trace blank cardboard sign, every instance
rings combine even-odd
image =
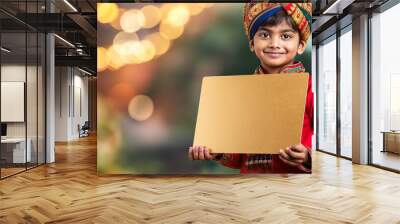
[[[194,141],[193,145],[207,146],[214,153],[231,153],[278,154],[280,149],[300,143],[307,91],[308,73],[289,73],[287,74],[253,75],[227,76],[209,76],[203,78]]]

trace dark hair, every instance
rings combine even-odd
[[[264,26],[275,26],[279,24],[284,21],[293,29],[300,34],[299,29],[292,17],[290,16],[285,12],[283,11],[281,11],[271,16],[261,25]]]

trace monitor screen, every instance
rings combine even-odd
[[[1,136],[7,136],[7,124],[5,123],[1,123]]]

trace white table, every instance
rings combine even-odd
[[[13,158],[12,162],[15,163],[20,163],[31,162],[31,146],[32,142],[30,138],[27,138],[27,140],[25,143],[25,138],[7,138],[5,139],[1,139],[2,148],[3,147],[13,147]],[[25,146],[26,142],[28,143],[26,153],[25,152]],[[27,159],[26,161],[24,160]]]

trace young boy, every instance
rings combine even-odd
[[[294,61],[295,56],[304,52],[310,33],[311,16],[312,8],[311,3],[246,3],[244,7],[244,26],[250,45],[250,50],[255,53],[260,62],[260,66],[255,70],[255,74],[297,73],[306,71],[300,61]],[[308,83],[307,96],[303,124],[301,143],[280,150],[280,154],[276,155],[266,154],[212,154],[210,149],[204,146],[193,146],[189,148],[188,153],[189,159],[194,160],[215,160],[228,167],[240,169],[240,173],[304,173],[311,172],[311,140],[313,133],[313,94],[311,88],[311,76]]]

